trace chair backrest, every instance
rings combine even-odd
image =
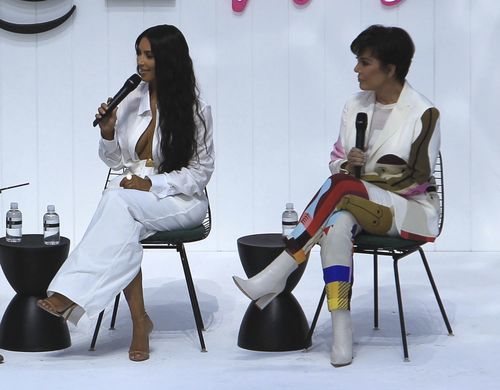
[[[444,222],[444,213],[445,209],[444,204],[445,197],[444,188],[444,172],[443,168],[442,155],[440,151],[436,164],[435,169],[434,176],[436,183],[436,191],[439,197],[440,211],[438,226],[439,230],[438,235],[441,233]]]

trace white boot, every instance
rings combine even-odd
[[[331,353],[331,364],[336,367],[339,367],[351,364],[353,355],[352,352],[352,327],[350,311],[348,310],[333,310],[331,313],[333,333],[333,339]]]
[[[278,257],[263,270],[251,278],[246,280],[233,276],[233,279],[238,288],[249,298],[254,301],[257,306],[262,310],[280,293],[284,290],[288,277],[298,266],[297,261],[284,250]]]

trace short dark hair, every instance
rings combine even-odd
[[[409,69],[415,50],[414,44],[410,36],[404,29],[397,27],[388,27],[380,25],[372,25],[359,34],[352,42],[350,48],[353,53],[358,56],[367,50],[371,51],[371,54],[381,62],[384,68],[391,64],[395,66],[395,73],[397,80],[403,84]]]

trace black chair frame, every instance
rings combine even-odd
[[[184,244],[189,242],[193,242],[202,240],[208,236],[211,230],[212,219],[210,205],[209,203],[206,215],[200,227],[203,230],[200,236],[193,239],[187,239],[180,237],[175,237],[166,241],[161,236],[162,231],[140,242],[144,249],[174,249],[179,253],[187,286],[193,312],[200,344],[201,352],[207,352],[203,335],[205,329],[199,305],[191,272]],[[97,339],[105,310],[104,309],[99,315],[89,350],[94,352]],[[119,293],[115,298],[112,316],[109,329],[114,330],[119,303],[121,294]],[[120,175],[123,172],[115,172],[110,169],[107,176],[105,188],[109,182],[111,177]],[[205,187],[205,193],[208,200],[208,192]]]
[[[426,243],[398,238],[381,237],[361,233],[355,240],[354,245],[354,252],[373,255],[374,308],[374,328],[376,331],[379,327],[378,306],[378,256],[390,256],[393,260],[393,264],[401,332],[404,360],[409,361],[407,338],[398,266],[398,262],[409,255],[418,251],[422,261],[446,327],[449,335],[454,335],[426,257],[422,247]],[[444,220],[444,183],[442,157],[440,153],[435,167],[436,190],[439,196],[440,206],[439,229],[439,235],[441,232]],[[311,345],[311,341],[326,295],[325,289],[323,289],[307,338],[307,345]],[[375,246],[373,240],[366,240],[371,237],[375,237],[378,240]]]

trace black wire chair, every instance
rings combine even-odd
[[[203,240],[209,235],[212,223],[210,204],[207,209],[207,213],[201,225],[190,229],[183,229],[171,231],[164,231],[158,232],[151,236],[141,242],[144,249],[175,249],[179,253],[186,281],[201,348],[201,352],[206,352],[206,348],[202,331],[205,330],[193,281],[184,244]],[[94,351],[104,312],[104,310],[99,314],[89,351]],[[115,330],[116,317],[121,294],[118,294],[115,299],[113,311],[110,326],[110,330]],[[110,169],[106,180],[105,189],[113,176],[121,175],[123,171],[117,172]],[[208,200],[208,192],[205,187],[205,193]]]
[[[378,315],[378,256],[391,256],[393,260],[393,264],[396,290],[397,296],[404,360],[409,361],[408,349],[402,299],[398,266],[398,261],[415,252],[419,252],[424,266],[449,335],[454,335],[427,260],[422,247],[426,242],[408,240],[397,237],[379,236],[363,233],[355,237],[354,246],[354,253],[373,254],[374,282],[374,329],[378,329],[379,320]],[[439,153],[434,175],[436,182],[436,191],[439,196],[440,205],[439,228],[439,235],[441,232],[444,220],[444,182],[442,157]],[[326,294],[325,288],[323,289],[307,338],[306,345],[311,345],[311,339],[317,323]]]

